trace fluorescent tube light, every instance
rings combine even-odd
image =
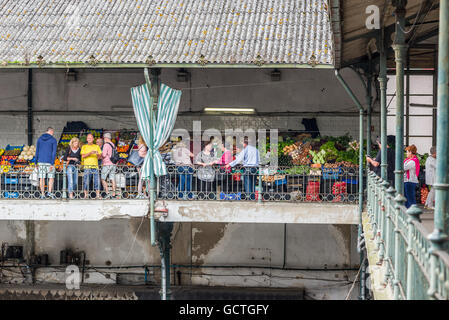
[[[252,108],[229,108],[223,107],[225,108],[206,107],[205,109],[204,107],[204,112],[220,112],[239,113],[254,113],[256,109]]]

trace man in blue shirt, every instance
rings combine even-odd
[[[48,175],[48,197],[55,200],[55,195],[52,193],[55,175],[55,168],[54,164],[56,156],[57,142],[55,138],[53,137],[54,133],[54,128],[49,127],[45,133],[38,138],[36,145],[36,162],[38,166],[38,173],[40,180],[41,199],[45,199],[45,179]]]
[[[255,199],[254,193],[255,191],[255,184],[257,169],[259,165],[259,152],[255,146],[248,144],[248,139],[249,138],[245,137],[243,143],[244,150],[237,155],[235,160],[226,165],[226,168],[233,167],[241,163],[245,169],[245,173],[243,177],[245,191],[250,198],[251,199]]]

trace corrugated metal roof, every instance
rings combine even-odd
[[[225,64],[252,64],[259,60],[264,63],[285,64],[317,64],[332,65],[333,59],[331,24],[326,0],[161,0],[157,1],[141,0],[80,0],[76,1],[56,0],[3,0],[0,4],[0,64],[23,63],[37,63],[39,55],[42,63],[120,63],[195,64],[199,62]]]

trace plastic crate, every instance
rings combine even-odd
[[[6,191],[3,193],[3,197],[6,198],[18,198],[19,196],[19,192],[12,192]]]
[[[287,184],[287,178],[283,178],[285,179],[279,179],[274,181],[274,183],[276,186],[280,185]]]
[[[338,179],[339,175],[342,172],[341,167],[335,168],[325,168],[323,165],[322,169],[322,173],[323,179]]]
[[[7,148],[6,146],[5,151],[7,151],[17,149],[23,150],[24,145],[15,146],[7,145]]]
[[[17,184],[19,183],[19,179],[17,178],[5,178],[5,184]]]
[[[236,193],[228,193],[220,192],[219,199],[222,200],[241,200],[241,194],[240,192]]]
[[[344,182],[348,184],[358,184],[358,179],[353,179],[345,178],[347,179],[342,179],[342,182]]]

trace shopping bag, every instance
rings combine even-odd
[[[38,169],[36,166],[33,171],[30,175],[29,180],[30,178],[31,184],[35,187],[37,187],[39,184]]]
[[[139,150],[133,150],[130,154],[128,158],[128,162],[136,166],[139,166],[143,164],[144,160],[144,158],[139,156],[138,151]]]

